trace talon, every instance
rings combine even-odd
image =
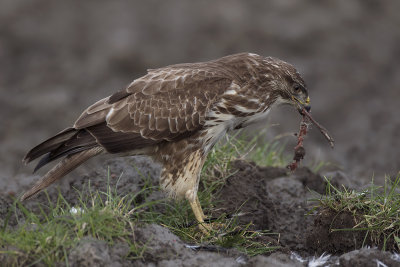
[[[215,222],[213,223],[201,223],[199,224],[199,228],[204,234],[209,235],[210,233],[210,232],[218,230],[225,228],[226,228],[226,224],[222,223]]]

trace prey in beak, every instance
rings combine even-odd
[[[306,125],[309,121],[317,127],[324,136],[326,139],[330,144],[333,149],[334,145],[334,140],[330,135],[327,130],[316,121],[312,118],[311,114],[309,113],[311,109],[310,100],[309,96],[307,95],[304,100],[299,98],[295,96],[292,96],[292,100],[293,100],[299,112],[303,117],[303,121]]]
[[[311,109],[310,100],[309,96],[306,96],[305,99],[300,98],[302,97],[297,97],[292,95],[292,99],[294,102],[297,108],[297,109],[302,116],[304,108],[307,112],[310,112]]]

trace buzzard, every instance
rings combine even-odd
[[[121,155],[148,155],[163,165],[159,184],[172,198],[184,198],[188,200],[198,222],[205,230],[204,221],[205,217],[200,205],[197,194],[201,170],[207,155],[219,139],[232,130],[243,128],[266,118],[272,107],[284,103],[291,104],[299,110],[310,110],[308,93],[303,79],[293,66],[277,58],[265,57],[250,53],[240,53],[205,62],[173,65],[156,69],[150,69],[146,75],[135,80],[126,88],[98,101],[86,109],[71,127],[66,129],[30,150],[24,158],[25,164],[42,156],[34,171],[52,161],[63,158],[29,190],[22,196],[22,200],[28,199],[68,173],[87,160],[99,154],[106,153]]]

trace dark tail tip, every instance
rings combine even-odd
[[[36,166],[33,172],[34,173],[42,167],[51,161],[50,153],[48,153],[42,157]]]

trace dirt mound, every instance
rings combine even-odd
[[[347,212],[337,214],[330,210],[322,210],[316,217],[312,228],[311,226],[307,235],[307,244],[310,248],[318,253],[327,252],[337,254],[344,253],[361,247],[363,243],[366,232],[364,231],[343,231],[331,232],[330,229],[351,229],[355,224],[353,215]]]
[[[125,243],[118,243],[110,248],[105,241],[100,240],[90,237],[86,237],[81,239],[76,247],[72,249],[68,257],[69,266],[124,266],[128,266],[123,258],[127,256],[129,252],[129,246]]]
[[[234,214],[239,212],[244,215],[239,217],[239,223],[246,224],[252,222],[254,230],[263,230],[267,229],[280,234],[279,240],[282,245],[296,251],[306,251],[304,230],[308,225],[312,224],[312,218],[304,215],[308,212],[309,205],[306,200],[312,196],[309,189],[322,193],[325,191],[325,183],[322,177],[314,174],[308,168],[300,168],[294,174],[289,174],[287,170],[283,168],[265,167],[259,167],[253,164],[242,161],[235,161],[234,166],[237,172],[232,176],[228,178],[225,185],[219,195],[220,204],[224,213],[229,214]]]
[[[325,252],[336,254],[346,253],[355,249],[360,249],[363,245],[376,246],[382,248],[383,240],[375,244],[369,237],[365,238],[366,231],[341,231],[331,232],[331,229],[349,229],[356,225],[354,218],[350,213],[337,214],[328,210],[323,210],[315,214],[308,214],[313,203],[307,200],[317,197],[311,192],[325,193],[326,183],[325,179],[319,175],[312,173],[308,168],[301,168],[290,174],[286,169],[270,167],[260,167],[244,161],[235,161],[233,166],[237,173],[228,178],[219,196],[221,210],[219,214],[223,212],[229,215],[239,214],[239,223],[244,224],[252,223],[253,230],[269,230],[279,234],[279,244],[288,250],[295,251],[303,255],[321,254]],[[329,174],[333,186],[338,186],[346,182],[346,178],[342,173],[338,172]],[[395,243],[391,240],[386,245],[387,250],[396,251]]]
[[[319,212],[315,218],[313,226],[308,228],[307,237],[307,245],[311,251],[319,253],[327,252],[335,254],[339,254],[362,248],[364,246],[370,246],[382,249],[384,242],[383,238],[377,243],[372,241],[369,234],[368,236],[366,231],[347,231],[344,229],[352,229],[356,224],[355,217],[349,212],[337,213],[327,209]],[[394,242],[393,238],[389,238],[386,243],[386,249],[390,251],[396,251],[397,248]],[[332,229],[338,229],[339,231],[332,231]]]

